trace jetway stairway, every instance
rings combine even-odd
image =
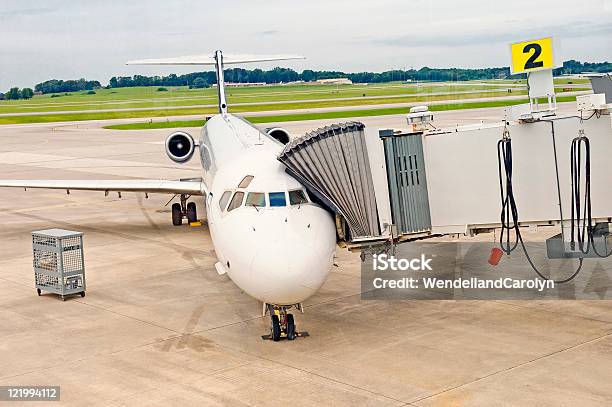
[[[504,118],[497,123],[472,125],[447,129],[433,129],[425,125],[434,116],[425,108],[408,115],[408,127],[403,129],[371,129],[358,122],[341,123],[317,129],[289,142],[278,157],[290,173],[305,185],[318,202],[335,215],[339,241],[346,243],[349,249],[369,247],[448,234],[474,234],[502,227],[500,192],[502,171],[497,143],[507,134],[512,141],[513,157],[512,169],[513,189],[520,226],[561,225],[565,236],[571,235],[569,218],[575,187],[569,147],[579,134],[587,134],[590,144],[590,189],[593,199],[589,203],[589,215],[594,226],[612,222],[612,176],[609,170],[609,158],[612,154],[612,123],[610,117],[611,106],[601,102],[611,95],[587,95],[578,99],[579,115],[558,116],[552,111],[512,118],[512,108],[508,109]]]

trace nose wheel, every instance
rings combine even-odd
[[[293,340],[298,337],[304,337],[309,336],[307,332],[297,332],[293,314],[287,312],[290,308],[294,307],[293,305],[289,306],[278,306],[270,304],[267,304],[266,313],[270,314],[271,321],[270,334],[262,336],[262,339],[271,340],[276,342],[282,339]],[[301,311],[301,303],[294,306]]]

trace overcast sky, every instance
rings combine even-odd
[[[184,73],[197,69],[124,66],[125,61],[132,59],[207,54],[218,48],[227,53],[272,54],[288,53],[305,55],[308,60],[282,64],[295,69],[324,69],[348,71],[378,70],[429,67],[484,67],[509,65],[508,43],[553,34],[562,60],[571,59],[598,62],[612,59],[612,0],[591,0],[586,3],[561,0],[467,0],[360,0],[344,1],[322,0],[295,1],[241,0],[158,0],[104,0],[0,0],[0,90],[5,91],[11,86],[30,86],[48,79],[98,79],[105,85],[113,75]]]

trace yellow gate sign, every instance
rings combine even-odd
[[[512,61],[511,66],[511,74],[517,74],[549,69],[553,69],[555,66],[553,51],[553,44],[552,37],[549,37],[540,39],[510,44]]]

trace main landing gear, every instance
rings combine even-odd
[[[297,304],[286,306],[281,306],[269,304],[264,304],[264,315],[269,312],[271,320],[270,334],[266,335],[262,335],[262,339],[270,339],[274,341],[278,341],[283,338],[289,340],[293,340],[298,337],[305,337],[310,335],[306,332],[297,332],[294,319],[293,314],[286,312],[293,307],[303,312],[302,306],[301,304]]]
[[[183,218],[187,218],[188,223],[197,222],[197,211],[195,202],[187,202],[191,195],[180,194],[180,203],[176,203],[172,204],[172,222],[174,226],[179,226],[182,224]]]

